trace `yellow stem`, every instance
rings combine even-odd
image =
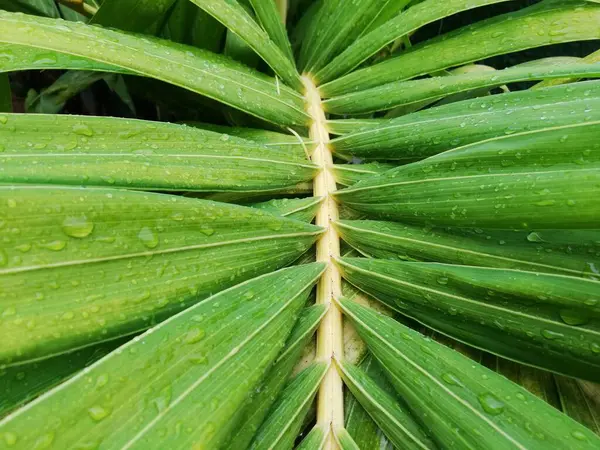
[[[302,77],[306,92],[307,110],[313,121],[310,128],[310,138],[318,144],[311,160],[322,168],[314,181],[314,195],[325,198],[316,216],[316,224],[328,229],[317,243],[317,261],[325,262],[329,266],[317,286],[317,303],[327,304],[331,303],[332,298],[341,296],[341,275],[332,260],[340,255],[340,239],[334,227],[330,226],[331,221],[338,220],[338,207],[330,194],[336,190],[336,184],[333,176],[328,169],[333,163],[332,155],[329,146],[329,135],[319,93],[312,79],[305,75]],[[343,426],[343,383],[333,363],[321,384],[318,397],[317,416],[317,423],[331,427]],[[342,316],[340,311],[333,303],[322,321],[317,332],[317,360],[328,361],[335,355],[339,359],[343,358]],[[337,449],[338,446],[331,432],[325,449]]]

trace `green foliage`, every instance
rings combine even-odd
[[[595,0],[316,0],[0,0],[0,450],[216,449],[389,450],[394,448],[521,449],[562,448],[591,449],[600,447],[600,187],[600,3]]]

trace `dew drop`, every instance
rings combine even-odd
[[[485,393],[478,396],[478,400],[485,412],[491,415],[497,415],[501,414],[504,410],[505,404],[495,396],[489,393]]]
[[[561,318],[566,324],[575,326],[580,325],[585,325],[588,321],[588,317],[584,314],[578,311],[572,310],[561,310],[560,313]]]
[[[453,374],[448,372],[449,373],[445,373],[441,376],[442,380],[448,384],[462,387],[463,385],[460,380],[457,376]]]
[[[580,441],[584,441],[587,439],[585,435],[585,434],[580,431],[573,431],[571,434],[574,438]]]
[[[156,233],[151,229],[147,227],[143,227],[138,233],[138,237],[146,247],[151,248],[151,249],[157,247],[159,243],[159,239]]]
[[[64,219],[62,224],[62,228],[65,233],[69,236],[77,238],[83,238],[88,236],[92,233],[94,226],[93,222],[89,221],[85,215],[80,216],[69,216]]]
[[[38,244],[39,247],[42,248],[54,251],[60,251],[64,249],[66,245],[66,242],[61,240],[56,240],[52,241]]]
[[[542,330],[541,335],[545,338],[550,340],[554,340],[559,339],[564,337],[565,336],[561,333],[546,329]]]
[[[196,343],[203,339],[205,335],[205,331],[203,329],[195,327],[191,329],[191,330],[187,332],[184,338],[184,343],[187,344],[191,344]]]
[[[18,439],[18,436],[13,432],[5,432],[3,437],[5,442],[7,446],[11,447],[15,445]]]
[[[92,129],[88,126],[84,124],[77,124],[72,127],[73,132],[78,135],[90,137],[94,134]]]
[[[93,420],[98,422],[101,421],[110,415],[110,411],[107,409],[99,405],[95,405],[88,409],[88,413]]]

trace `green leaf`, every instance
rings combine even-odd
[[[309,118],[304,111],[303,98],[285,86],[277,84],[276,80],[252,70],[225,57],[192,47],[185,46],[147,36],[141,37],[118,31],[89,26],[82,24],[28,16],[20,16],[12,13],[0,12],[0,42],[8,44],[0,47],[0,71],[9,71],[29,69],[69,69],[111,71],[133,73],[158,79],[206,96],[227,104],[256,116],[280,125],[305,125]],[[95,45],[86,45],[91,40]]]
[[[358,182],[369,178],[375,175],[383,173],[396,167],[398,167],[392,164],[372,162],[374,163],[358,164],[344,164],[334,165],[331,169],[337,183],[343,186],[350,186]]]
[[[362,62],[396,40],[411,33],[428,24],[460,12],[479,7],[503,2],[509,0],[447,0],[443,2],[436,0],[427,0],[417,5],[409,7],[406,11],[388,19],[353,42],[346,48],[327,65],[316,74],[315,78],[321,84],[334,80],[355,68]]]
[[[22,406],[48,390],[59,384],[127,342],[132,337],[127,337],[84,348],[80,350],[24,365],[13,366],[0,371],[0,417]]]
[[[502,268],[596,278],[598,274],[593,255],[600,252],[600,233],[596,230],[550,230],[528,231],[465,229],[450,229],[423,227],[380,221],[348,221],[342,220],[334,224],[342,239],[367,256],[384,259],[395,259],[438,262],[464,265]]]
[[[338,367],[346,385],[352,394],[385,434],[396,448],[405,449],[416,449],[437,448],[421,427],[415,420],[405,406],[401,404],[395,396],[386,389],[384,389],[362,369],[347,362],[336,361]],[[367,447],[367,443],[362,441],[364,450],[374,447]],[[356,439],[362,439],[363,435],[357,435]]]
[[[328,437],[328,429],[324,429],[323,425],[315,425],[308,435],[303,439],[301,443],[295,450],[320,450],[323,448]]]
[[[323,106],[326,111],[333,114],[359,114],[389,109],[402,105],[408,105],[434,101],[451,95],[484,88],[493,88],[510,83],[549,79],[561,79],[566,77],[589,78],[595,78],[600,77],[600,63],[592,64],[581,62],[558,66],[543,64],[536,66],[518,66],[494,72],[474,72],[456,75],[410,81],[389,83],[373,88],[332,98],[324,102]]]
[[[0,338],[3,343],[0,355],[0,364],[8,364],[46,357],[144,329],[223,288],[289,264],[307,250],[320,234],[320,228],[271,215],[255,209],[167,195],[96,188],[74,188],[39,186],[0,186],[3,227],[0,234],[7,242],[0,253],[0,276],[2,288],[0,300]]]
[[[191,45],[217,53],[220,51],[222,38],[225,28],[211,16],[202,10],[188,0],[177,0],[162,31],[163,35],[170,40],[184,44]]]
[[[389,123],[384,119],[367,118],[365,119],[347,119],[327,120],[327,127],[330,134],[337,135],[343,135],[365,130],[371,128],[375,128],[381,125]]]
[[[294,61],[290,42],[289,41],[285,24],[279,13],[276,1],[253,0],[249,0],[263,29],[266,31],[270,38],[288,58],[290,61]]]
[[[397,160],[405,163],[428,157],[447,150],[472,143],[506,135],[579,123],[592,120],[592,112],[600,108],[600,82],[590,81],[544,89],[515,92],[445,105],[385,121],[364,120],[356,122],[340,121],[334,125],[338,132],[342,131],[344,135],[331,141],[330,147],[338,156],[348,159],[353,156],[370,160]]]
[[[273,214],[305,222],[312,222],[323,200],[323,197],[306,197],[308,198],[284,199],[276,199],[251,205],[253,207],[267,211]]]
[[[175,2],[175,0],[104,0],[98,10],[90,20],[89,24],[95,24],[113,27],[126,31],[142,32],[147,31],[153,24],[156,28],[157,22],[161,21]]]
[[[292,448],[293,444],[302,424],[304,418],[325,374],[329,367],[329,363],[321,362],[314,362],[291,380],[281,394],[278,401],[273,407],[270,414],[262,425],[255,437],[249,449],[268,449],[279,448],[283,449]]]
[[[254,128],[247,128],[233,127],[203,123],[195,122],[186,122],[190,125],[224,134],[228,134],[234,136],[265,146],[272,148],[276,148],[291,154],[288,158],[301,160],[306,159],[306,154],[312,154],[317,144],[307,138],[303,138],[298,136]]]
[[[273,405],[278,398],[308,342],[309,342],[328,308],[326,305],[315,305],[304,309],[297,322],[282,351],[278,356],[273,365],[246,405],[235,434],[227,445],[228,448],[236,449],[248,447],[264,420],[269,414]]]
[[[600,282],[586,279],[514,270],[427,263],[391,261],[360,258],[342,258],[338,264],[347,280],[393,309],[415,319],[433,329],[466,343],[519,362],[586,379],[599,379],[600,355]]]
[[[560,410],[560,406],[557,389],[554,379],[554,375],[547,371],[524,365],[503,358],[491,356],[496,360],[493,367],[486,365],[515,383],[520,385],[552,406]]]
[[[62,75],[50,86],[32,98],[28,96],[27,109],[27,113],[55,114],[61,111],[69,99],[86,89],[94,83],[111,75],[100,72],[82,71],[71,70]]]
[[[12,112],[12,96],[8,74],[4,73],[0,73],[0,112]]]
[[[324,269],[321,263],[282,270],[256,278],[215,295],[209,299],[184,311],[129,342],[59,388],[54,390],[0,422],[0,432],[23,448],[33,448],[41,442],[48,442],[57,448],[74,448],[93,445],[106,447],[155,449],[192,445],[196,442],[214,449],[225,442],[234,430],[240,417],[239,408],[259,382],[264,371],[277,355],[296,320],[310,290]]]
[[[356,2],[349,8],[343,1],[336,0],[324,2],[323,6],[319,11],[318,15],[314,18],[303,43],[299,57],[299,65],[305,73],[315,73],[351,44],[362,32],[370,27],[392,4],[394,9],[399,10],[408,4],[410,0],[367,0]]]
[[[436,72],[440,70],[503,54],[554,44],[576,41],[600,39],[600,28],[596,25],[600,20],[600,6],[584,1],[576,0],[547,0],[516,12],[495,17],[463,28],[413,47],[409,51],[368,68],[361,69],[319,87],[322,97],[333,97],[359,90],[366,89],[395,81],[404,80]]]
[[[365,410],[350,392],[346,389],[344,410],[345,412],[345,426],[361,450],[394,450],[393,445]],[[383,373],[376,363],[373,356],[369,355],[361,362],[360,367],[364,369],[370,376],[374,374],[383,380]],[[384,380],[388,389],[395,393],[389,383]]]
[[[361,450],[352,437],[345,428],[341,427],[334,427],[333,430],[335,440],[341,450]]]
[[[303,86],[294,64],[270,37],[250,15],[238,1],[217,0],[190,0],[211,15],[246,42],[274,71],[283,81],[296,90],[303,91]]]
[[[504,136],[454,149],[418,162],[400,167],[370,178],[335,194],[336,199],[354,209],[384,217],[411,222],[429,222],[435,225],[528,229],[545,228],[597,228],[600,217],[600,149],[595,146],[600,129],[600,122],[585,122],[578,124]]]
[[[0,153],[0,182],[105,186],[118,186],[141,189],[207,191],[270,191],[288,187],[311,180],[317,172],[317,167],[305,159],[292,161],[293,156],[278,149],[272,149],[224,134],[179,125],[104,117],[91,117],[14,114],[4,116],[0,128],[0,139],[3,143],[4,152]]]
[[[556,386],[559,394],[561,407],[564,413],[585,426],[600,436],[600,391],[597,385],[581,380],[555,375]]]
[[[599,445],[600,439],[590,431],[553,408],[524,389],[457,352],[446,347],[395,321],[349,301],[343,299],[339,302],[345,315],[353,321],[374,355],[382,365],[394,387],[420,421],[426,424],[438,442],[442,442],[444,447],[509,449],[520,448],[567,448],[592,449]]]

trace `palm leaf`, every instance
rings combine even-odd
[[[600,82],[592,81],[538,90],[521,91],[485,98],[464,101],[438,107],[386,121],[367,120],[336,123],[335,129],[345,135],[331,141],[331,148],[338,155],[348,158],[353,156],[366,159],[397,160],[404,163],[421,159],[457,147],[484,140],[523,132],[569,125],[591,120],[594,116],[590,113],[600,107]]]
[[[308,197],[306,198],[291,199],[287,198],[271,200],[266,202],[259,203],[252,205],[255,208],[261,209],[281,216],[310,223],[314,218],[323,200],[322,198],[316,197]]]
[[[337,361],[337,365],[346,384],[352,393],[390,440],[396,448],[417,449],[432,449],[437,447],[428,435],[415,420],[405,406],[401,405],[395,397],[382,388],[360,368],[346,362]]]
[[[12,71],[32,68],[79,69],[134,73],[158,79],[215,99],[272,122],[283,125],[304,125],[309,120],[303,110],[302,98],[287,87],[278,85],[275,80],[251,70],[227,58],[205,51],[164,41],[147,36],[143,38],[117,31],[87,26],[79,23],[61,22],[50,19],[21,16],[0,11],[0,42],[5,44],[0,51],[8,57],[1,60],[0,71]],[[89,40],[96,42],[96,46],[74,45]],[[130,57],[131,52],[135,52],[135,58]]]
[[[518,66],[494,72],[475,72],[420,80],[390,83],[373,88],[359,91],[326,100],[323,104],[326,111],[333,114],[359,114],[390,109],[397,106],[403,106],[435,101],[448,96],[484,88],[493,88],[512,83],[548,79],[561,79],[566,77],[585,78],[595,78],[600,77],[600,63],[592,64],[583,62],[555,66],[546,64]]]
[[[1,251],[2,303],[2,363],[7,364],[41,358],[144,329],[220,289],[289,264],[308,249],[320,232],[317,227],[274,216],[254,209],[178,197],[119,190],[25,186],[0,188],[0,204],[9,206],[4,210],[2,236],[9,237],[10,230],[17,229],[22,233],[19,241]]]
[[[546,0],[525,9],[489,19],[450,33],[423,45],[413,47],[410,51],[368,68],[358,70],[321,86],[320,91],[323,97],[333,97],[395,81],[408,79],[494,56],[564,42],[600,39],[600,33],[597,24],[600,19],[600,6],[584,1],[576,0]]]
[[[372,260],[361,258],[343,258],[339,264],[345,278],[388,306],[436,330],[467,343],[514,360],[577,377],[598,380],[599,369],[600,335],[598,323],[600,296],[600,285],[598,281],[564,276],[514,270],[472,267],[442,264]]]
[[[275,72],[283,81],[296,90],[302,90],[302,84],[293,63],[289,58],[289,53],[282,51],[276,42],[272,40],[269,36],[237,1],[215,0],[190,0],[211,15],[246,42]]]
[[[600,198],[594,193],[600,180],[599,152],[593,144],[597,139],[600,123],[590,122],[583,124],[522,133],[489,140],[457,148],[419,162],[400,167],[368,179],[335,194],[337,200],[355,209],[384,217],[415,222],[428,221],[437,225],[527,229],[536,228],[596,228],[600,217]],[[448,192],[455,193],[449,199]],[[576,130],[577,139],[572,133]]]
[[[370,350],[382,365],[397,392],[407,403],[416,416],[427,425],[437,440],[447,445],[454,445],[472,448],[534,448],[540,445],[556,447],[596,448],[600,439],[589,430],[563,415],[524,389],[482,366],[474,364],[472,360],[425,337],[413,330],[352,302],[341,300],[340,305],[343,311],[355,324],[368,345]]]
[[[599,249],[600,235],[597,230],[555,230],[525,231],[469,229],[450,229],[414,226],[390,222],[368,221],[340,221],[334,225],[344,240],[366,256],[384,259],[395,259],[437,262],[464,265],[502,268],[551,273],[592,278],[597,276],[595,264],[589,256]]]
[[[329,364],[322,362],[315,362],[294,377],[285,388],[276,404],[256,435],[249,449],[267,449],[278,448],[287,449],[291,448],[298,433],[305,415],[319,387],[321,381],[329,368]]]
[[[19,440],[19,445],[33,448],[39,441],[47,441],[62,448],[96,444],[110,447],[135,448],[161,448],[199,442],[204,445],[215,446],[224,441],[234,429],[239,409],[247,395],[259,382],[265,369],[275,358],[296,320],[310,290],[323,270],[321,263],[284,270],[260,277],[220,293],[170,319],[130,342],[92,366],[89,370],[73,378],[61,388],[52,391],[0,423],[0,431]],[[36,433],[30,433],[32,424],[36,424]],[[53,421],[45,420],[51,414]]]
[[[23,115],[5,116],[7,126],[0,128],[0,135],[5,151],[1,154],[0,182],[105,186],[116,186],[141,189],[167,190],[222,191],[270,191],[288,187],[311,180],[318,168],[304,159],[294,161],[294,155],[277,149],[272,149],[223,134],[177,125],[99,117]],[[64,134],[55,134],[56,127],[72,131]],[[35,147],[28,144],[32,141],[36,142]]]
[[[479,7],[503,2],[509,0],[448,0],[442,3],[436,0],[427,0],[410,6],[406,11],[388,19],[349,45],[325,67],[317,73],[315,78],[322,84],[338,78],[351,70],[389,44],[428,24],[460,12]],[[406,3],[401,0],[401,4]]]

